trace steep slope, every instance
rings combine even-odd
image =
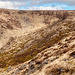
[[[12,38],[16,39],[14,38],[19,37],[25,34],[28,34],[26,33],[37,29],[40,27],[41,29],[41,27],[46,25],[43,23],[44,19],[43,16],[38,16],[39,14],[36,15],[31,13],[34,13],[31,11],[26,11],[14,10],[0,9],[0,48],[1,48],[5,45],[6,45],[7,42]]]
[[[11,67],[11,66],[7,69],[4,70],[8,70],[4,72],[3,75],[14,75],[12,74],[19,75],[51,75],[49,74],[54,75],[75,75],[75,39],[74,41],[75,37],[75,33],[72,33],[72,34],[63,39],[53,46],[49,48],[46,49],[40,53],[31,60],[22,64],[20,64],[14,67]]]
[[[6,35],[6,32],[4,36],[4,34],[1,34],[2,37],[1,40],[2,42],[3,37],[8,36],[7,39],[8,37],[7,43],[6,41],[4,46],[4,43],[0,50],[0,66],[2,73],[0,74],[7,75],[40,75],[44,74],[42,75],[69,75],[67,74],[71,75],[75,74],[75,39],[75,11],[34,11],[10,10],[6,10],[8,11],[11,13],[12,17],[11,17],[9,15],[10,19],[6,18],[6,20],[9,20],[9,24],[8,21],[4,21],[1,23],[1,27],[3,26],[7,28],[5,29],[4,27],[3,29],[1,28],[0,30],[4,32],[4,31],[8,31]],[[9,30],[8,26],[12,26],[11,30],[10,28]],[[12,21],[11,20],[13,16],[15,18],[13,18],[14,21]],[[3,13],[4,13],[5,10],[3,10],[1,9]],[[16,23],[13,22],[16,21],[18,22]],[[8,34],[9,32],[11,35],[11,36]],[[4,16],[3,20],[6,17]],[[4,14],[0,14],[3,16]],[[13,34],[10,33],[12,32]],[[2,17],[1,18],[2,20]]]

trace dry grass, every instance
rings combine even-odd
[[[0,67],[4,67],[8,66],[12,65],[10,66],[16,65],[20,63],[22,63],[31,59],[39,53],[45,49],[51,46],[59,41],[63,38],[69,35],[70,34],[65,34],[69,32],[68,31],[64,31],[64,32],[59,33],[59,36],[55,36],[55,37],[51,39],[50,40],[48,36],[46,40],[46,38],[42,40],[38,40],[37,43],[34,42],[31,47],[29,47],[26,51],[21,54],[17,55],[14,54],[18,52],[21,50],[14,49],[10,51],[4,53],[0,55],[1,59],[0,57],[0,64],[1,62]],[[21,44],[20,48],[21,46],[21,49],[24,49],[24,44]],[[48,39],[48,40],[47,41],[47,39]],[[14,52],[15,51],[17,52]]]
[[[51,75],[49,74],[56,75],[72,75],[74,73],[74,69],[75,68],[71,69],[70,68],[66,66],[64,67],[63,65],[59,65],[55,64],[51,66],[49,66],[45,69],[47,69],[45,73],[47,74],[45,75]]]

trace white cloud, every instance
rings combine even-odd
[[[45,7],[42,6],[38,7],[29,7],[28,10],[64,10],[62,8],[58,6],[54,7]]]
[[[25,6],[25,3],[16,2],[8,1],[0,1],[0,8],[4,8],[11,9],[17,9],[21,6],[23,6],[21,5]]]
[[[5,1],[0,1],[0,8],[5,8],[14,9],[15,8],[13,3],[9,1],[3,2]],[[17,7],[16,8],[17,10]]]
[[[22,8],[25,9],[23,8],[28,8],[28,10],[63,10],[61,9],[65,7],[61,7],[61,5],[59,4],[59,8],[57,5],[55,7],[49,6],[51,7],[44,7],[40,6],[41,4],[45,4],[44,5],[48,3],[52,4],[51,3],[65,3],[66,6],[66,3],[70,5],[67,6],[70,6],[75,5],[75,0],[0,0],[0,8],[14,9],[19,9],[19,6],[22,10]],[[38,5],[41,7],[36,7],[36,5]]]
[[[14,4],[13,3],[9,1],[5,1],[4,3],[4,1],[0,1],[0,8],[5,8],[12,9],[16,8],[14,9],[18,9],[18,7],[14,6]]]
[[[16,2],[14,1],[21,2],[26,2],[24,3],[31,1],[32,4],[36,4],[43,3],[55,3],[53,2],[62,3],[67,3],[73,5],[75,5],[75,0],[0,0],[1,1],[12,1]]]
[[[31,4],[34,4],[35,6],[35,3],[40,4],[51,3],[65,3],[71,5],[75,5],[75,0],[39,0],[39,2],[37,3],[38,0],[31,0]]]

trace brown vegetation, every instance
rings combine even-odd
[[[74,46],[75,42],[75,23],[74,16],[75,14],[73,14],[74,12],[74,11],[33,11],[15,10],[2,10],[4,9],[0,10],[0,13],[2,13],[0,17],[0,24],[1,22],[0,29],[0,41],[1,46],[3,44],[2,48],[0,50],[0,68],[1,68],[5,69],[3,73],[4,73],[7,75],[8,75],[9,72],[10,75],[13,74],[15,72],[16,75],[18,74],[21,75],[21,73],[25,75],[28,74],[28,75],[30,74],[34,75],[33,73],[37,74],[37,75],[41,74],[42,75],[50,75],[48,74],[57,75],[62,75],[62,74],[66,75],[67,73],[72,74],[74,71],[74,66],[75,50],[74,52],[75,44]],[[10,66],[16,68],[15,70],[13,69],[9,69],[12,71],[7,72],[5,68],[6,68]],[[24,63],[26,63],[25,68],[21,69],[18,68]],[[17,69],[16,67],[17,65]]]

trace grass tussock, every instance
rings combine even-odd
[[[46,71],[46,73],[45,71],[46,75],[52,74],[53,75],[72,75],[73,72],[74,74],[74,68],[70,69],[69,67],[65,67],[60,65],[54,64],[56,65],[48,66]]]
[[[32,46],[29,47],[26,51],[21,54],[17,55],[14,54],[20,51],[21,50],[14,49],[8,52],[6,52],[0,55],[0,66],[1,68],[10,66],[11,64],[11,66],[16,65],[20,63],[22,63],[31,59],[39,53],[45,49],[51,46],[59,41],[63,38],[69,35],[68,32],[69,34],[69,30],[65,30],[67,31],[60,32],[58,36],[56,36],[51,39],[49,38],[51,37],[47,37],[47,39],[45,38],[41,40],[38,40],[37,43],[33,43]],[[21,48],[24,49],[24,44],[21,44]],[[15,52],[14,53],[14,51],[15,51]]]

